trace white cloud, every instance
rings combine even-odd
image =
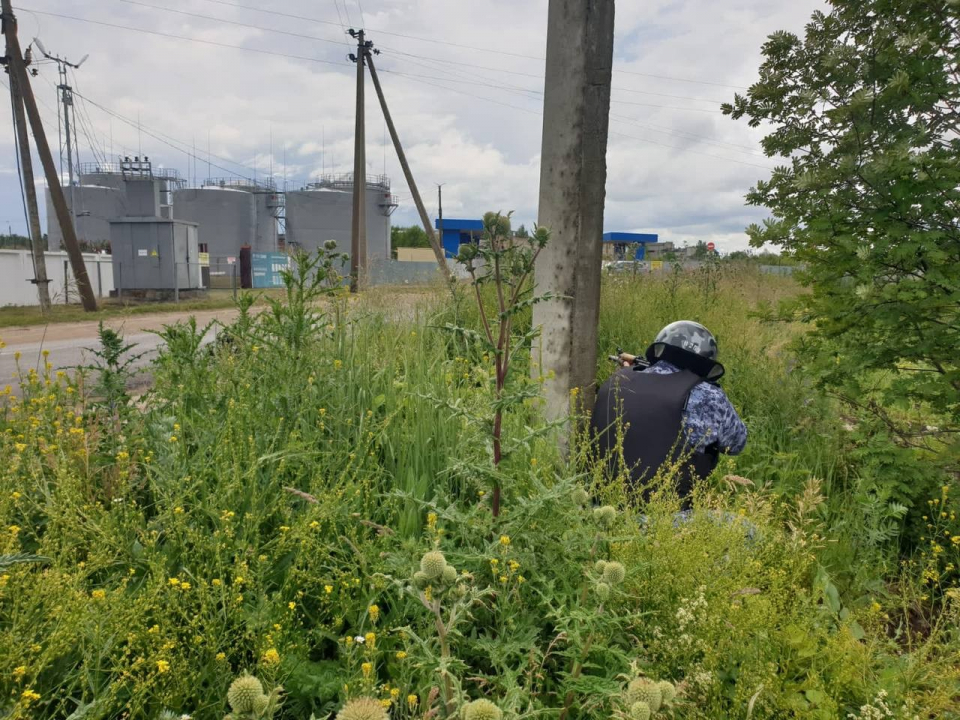
[[[157,10],[118,0],[39,0],[19,15],[23,41],[39,32],[47,48],[71,58],[92,55],[76,76],[79,93],[132,121],[132,126],[86,103],[94,143],[107,155],[142,153],[199,180],[209,174],[221,177],[228,170],[261,176],[273,165],[274,176],[295,187],[323,172],[352,172],[355,68],[345,57],[351,47],[334,6],[338,6],[344,23],[361,24],[358,0],[319,3],[297,0],[265,5],[271,12],[259,13],[207,0],[142,0],[147,4],[258,26],[250,28]],[[704,0],[617,0],[614,92],[608,158],[606,229],[658,232],[663,239],[712,239],[725,250],[746,245],[742,226],[765,215],[762,209],[744,208],[743,195],[774,163],[756,152],[761,133],[716,113],[717,104],[754,80],[764,37],[780,28],[798,32],[820,1],[739,0],[736,4]],[[392,113],[429,211],[436,213],[436,183],[444,183],[444,215],[475,217],[490,209],[515,209],[518,223],[537,219],[542,98],[515,88],[542,91],[541,79],[499,72],[505,70],[542,76],[548,0],[362,0],[369,36],[383,52],[375,58]],[[389,174],[402,203],[393,220],[404,225],[418,219],[389,141],[384,154],[384,125],[372,83],[367,81],[367,172]],[[52,145],[57,146],[55,68],[44,65],[34,84]],[[24,227],[15,176],[0,172],[0,224]],[[247,48],[243,51],[38,14],[50,12]],[[0,113],[0,149],[5,167],[12,164],[14,150],[9,113]],[[80,132],[81,160],[93,160],[87,136]],[[656,79],[652,75],[708,81],[722,86]],[[325,41],[268,32],[263,27],[320,38]],[[489,48],[506,54],[483,53],[466,46]],[[292,18],[278,13],[316,18],[326,23]],[[250,48],[309,60],[252,52]],[[470,63],[487,69],[440,62]]]

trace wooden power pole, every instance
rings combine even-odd
[[[614,30],[614,0],[549,0],[538,224],[551,230],[551,239],[538,260],[534,275],[538,292],[550,293],[553,299],[533,306],[533,324],[542,328],[538,353],[533,365],[547,374],[544,390],[546,416],[555,420],[569,415],[571,390],[578,387],[584,407],[592,407],[595,387],[606,169]]]
[[[47,277],[45,259],[32,161],[23,103],[14,72],[9,72],[11,102],[13,110],[22,171],[22,177],[28,213],[29,223],[28,231],[30,238],[34,269],[33,283],[37,286],[38,298],[42,313],[46,314],[50,309],[49,281]]]
[[[80,249],[70,211],[67,207],[60,181],[44,130],[23,58],[17,35],[17,27],[10,0],[0,0],[2,11],[2,29],[6,40],[7,60],[12,80],[16,82],[28,116],[51,196],[81,300],[85,311],[97,311],[97,304]]]
[[[356,114],[353,189],[353,209],[351,243],[351,273],[350,286],[351,292],[358,292],[365,278],[367,245],[365,208],[366,190],[365,134],[364,69],[368,43],[364,38],[364,30],[356,31],[351,30],[351,35],[357,39],[358,43],[356,56],[350,56],[357,64]]]
[[[442,246],[433,228],[408,163],[385,99],[372,57],[368,51],[367,60],[371,75],[388,129],[407,183],[421,219],[425,231],[429,239],[437,261],[445,280],[450,283],[453,279],[451,272],[447,264]]]

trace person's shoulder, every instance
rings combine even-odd
[[[703,399],[716,404],[724,404],[729,402],[724,390],[719,386],[708,382],[702,382],[694,387],[692,392],[698,395]]]

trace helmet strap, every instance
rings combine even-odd
[[[725,371],[723,364],[697,354],[663,342],[650,345],[645,354],[647,360],[651,365],[660,361],[665,361],[682,370],[687,370],[710,382],[716,382],[724,375]]]

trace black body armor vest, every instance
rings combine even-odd
[[[612,452],[617,442],[618,424],[623,423],[623,456],[635,487],[648,483],[665,462],[688,456],[677,475],[675,489],[686,507],[695,482],[708,476],[717,465],[718,455],[715,444],[691,451],[683,437],[683,415],[690,392],[703,378],[687,370],[666,374],[646,373],[623,367],[611,376],[599,389],[591,420],[591,430],[602,458],[608,463],[612,472],[620,470],[618,453]],[[644,493],[644,500],[650,495],[648,488]]]

